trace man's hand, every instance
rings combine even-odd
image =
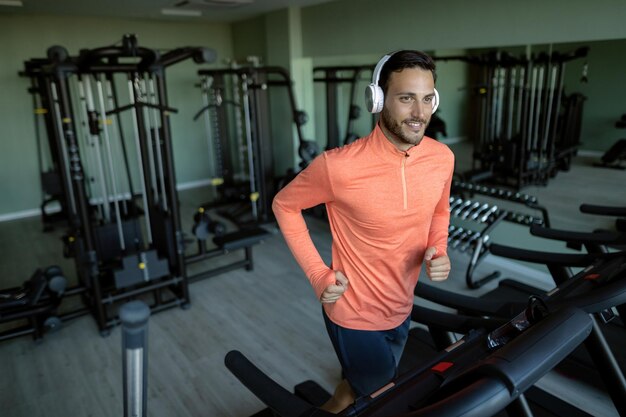
[[[337,301],[343,294],[347,289],[349,285],[349,282],[347,278],[343,273],[339,271],[335,271],[336,283],[328,286],[321,295],[320,298],[321,303],[333,303]]]
[[[436,257],[437,249],[434,247],[428,247],[425,252],[424,259],[426,266],[426,270],[427,274],[432,281],[443,281],[447,279],[451,268],[450,260],[447,255]]]

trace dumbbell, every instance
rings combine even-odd
[[[465,213],[463,219],[468,219],[472,220],[476,215],[478,213],[485,210],[489,207],[489,203],[485,203],[481,204],[480,202],[476,202],[479,203],[470,210],[470,211]]]
[[[474,233],[473,231],[469,230],[465,230],[462,234],[455,239],[451,244],[452,248],[456,248],[457,247],[466,239]]]
[[[466,200],[453,211],[452,214],[455,217],[457,217],[461,211],[465,210],[464,209],[472,204],[472,201],[470,200]]]
[[[473,204],[464,210],[461,214],[461,219],[465,219],[474,211],[478,208],[480,207],[481,203],[479,202],[474,202]]]
[[[455,209],[461,204],[462,204],[464,200],[461,198],[457,198],[452,202],[450,204],[450,210],[451,212]]]
[[[495,214],[498,210],[498,206],[494,205],[478,220],[480,223],[484,223],[487,222],[487,221],[491,215]]]
[[[461,227],[457,227],[448,237],[448,243],[449,243],[455,240],[458,235],[462,234],[465,230]]]
[[[478,239],[481,237],[481,232],[475,232],[475,233],[471,235],[467,241],[460,247],[460,250],[464,252]]]
[[[490,205],[487,203],[486,203],[473,213],[470,219],[473,221],[477,220],[477,219],[489,209]]]

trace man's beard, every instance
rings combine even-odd
[[[380,119],[382,124],[388,131],[394,135],[396,139],[402,143],[410,145],[416,145],[420,143],[424,135],[426,129],[428,125],[429,121],[421,119],[408,119],[404,122],[418,122],[422,123],[423,127],[421,131],[418,136],[412,135],[410,136],[404,133],[402,129],[402,125],[398,123],[392,118],[391,118],[387,109],[383,108]]]

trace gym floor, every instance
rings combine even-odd
[[[151,317],[149,329],[148,411],[151,416],[248,417],[264,406],[224,368],[223,357],[230,349],[238,349],[285,387],[290,387],[306,379],[313,379],[329,390],[340,380],[340,368],[325,332],[319,306],[310,287],[278,233],[254,248],[255,271],[238,270],[191,284],[191,309],[171,309]],[[29,336],[0,343],[0,401],[3,417],[35,416],[58,417],[75,416],[110,417],[122,415],[121,332],[117,326],[108,337],[101,337],[92,316],[85,316],[66,323],[58,332],[46,334],[42,344],[35,344]],[[612,227],[612,219],[579,214],[578,207],[583,202],[608,205],[625,205],[624,188],[626,172],[591,167],[594,158],[577,157],[570,172],[561,172],[545,187],[528,187],[522,191],[535,196],[549,210],[553,227],[578,230]],[[0,269],[5,287],[21,284],[37,267],[59,264],[72,284],[76,281],[73,262],[62,258],[61,243],[62,227],[43,235],[39,217],[0,223]],[[575,402],[591,415],[612,416],[618,415],[605,393],[584,389],[550,374],[540,382],[545,387]],[[550,284],[546,272],[488,256],[478,269],[478,274],[500,269],[503,277],[524,275],[534,284],[548,288]],[[494,287],[495,282],[479,290],[467,290],[464,283],[469,256],[450,250],[454,271],[444,286],[477,295]],[[192,215],[197,205],[211,197],[207,189],[195,189],[180,192],[184,231],[190,231]],[[326,222],[308,218],[313,238],[325,259],[330,258],[330,236]],[[462,143],[451,146],[457,157],[457,168],[461,171],[469,167],[471,145]],[[71,306],[72,300],[66,299],[63,305]],[[227,262],[226,257],[211,262]]]

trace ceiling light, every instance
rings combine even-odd
[[[184,8],[188,7],[197,8],[207,8],[211,9],[220,8],[234,8],[252,4],[255,0],[182,0],[175,4],[174,3],[174,7],[179,8]]]
[[[6,6],[21,7],[23,6],[23,2],[20,0],[0,0],[0,6]]]
[[[163,8],[165,9],[161,9],[161,14],[165,15],[176,16],[194,17],[198,17],[202,16],[202,12],[199,10],[177,9],[171,8]]]

